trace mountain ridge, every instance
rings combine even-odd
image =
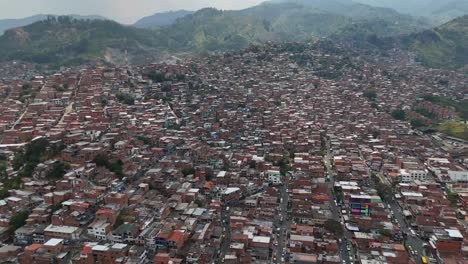
[[[4,34],[6,30],[24,26],[40,21],[45,19],[49,16],[53,16],[57,17],[59,15],[36,14],[38,15],[35,15],[23,18],[9,19],[0,19],[0,35]],[[106,20],[108,19],[104,17],[99,15],[89,15],[85,16],[81,15],[69,14],[71,15],[64,15],[70,17],[71,17],[75,19],[85,19],[83,20],[89,19],[93,20],[95,19]]]
[[[159,12],[149,16],[143,17],[133,24],[133,26],[140,28],[149,28],[161,26],[169,25],[173,23],[179,18],[195,13],[194,11],[180,10],[176,10],[178,11]]]
[[[219,51],[244,48],[250,45],[269,41],[286,42],[301,42],[316,38],[327,38],[339,41],[356,41],[380,48],[386,48],[398,44],[403,48],[417,52],[421,60],[428,66],[446,67],[451,60],[458,60],[454,55],[464,51],[462,46],[457,42],[465,40],[467,32],[459,28],[464,24],[455,22],[443,26],[456,28],[455,34],[441,28],[427,30],[427,24],[416,19],[400,14],[366,18],[355,18],[310,7],[305,7],[299,3],[288,1],[280,3],[266,3],[242,10],[232,11],[224,11],[211,8],[206,8],[179,18],[169,25],[164,25],[151,30],[122,25],[112,21],[82,20],[60,17],[7,31],[0,39],[0,58],[4,60],[24,60],[47,64],[78,63],[106,57],[110,52],[122,57],[126,50],[130,57],[149,57],[159,53],[166,53]],[[443,35],[443,41],[431,47],[425,42],[425,38],[435,35]],[[446,55],[446,62],[437,64],[437,56]],[[463,58],[455,63],[464,68]],[[411,37],[415,37],[417,41],[411,42]],[[324,0],[313,0],[319,2]]]

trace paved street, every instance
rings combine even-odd
[[[273,263],[284,263],[284,260],[281,258],[284,257],[283,253],[286,253],[287,239],[288,241],[287,234],[289,231],[290,223],[288,215],[288,195],[287,191],[289,179],[289,174],[283,177],[284,181],[283,180],[283,185],[279,187],[280,195],[280,206],[279,210],[280,212],[280,217],[279,226],[280,230],[276,237],[278,244],[274,249],[273,255],[276,256],[276,261]]]
[[[223,261],[224,263],[224,258],[229,249],[231,239],[230,235],[230,229],[229,225],[230,221],[230,207],[225,205],[224,205],[221,212],[221,217],[223,230],[221,243],[219,251],[218,262],[216,263],[220,263],[219,260],[220,258],[222,263]]]
[[[415,255],[412,255],[410,251],[409,255],[414,258],[415,262],[418,263],[422,263],[421,258],[423,256],[428,256],[423,252],[425,252],[423,246],[424,241],[420,239],[420,238],[416,236],[414,237],[412,236],[410,231],[410,227],[404,219],[402,212],[402,207],[401,209],[397,202],[391,200],[390,205],[391,207],[395,217],[400,225],[402,233],[406,233],[407,234],[407,238],[405,241],[405,246],[410,246],[419,254]]]
[[[342,223],[343,224],[340,209],[341,211],[341,207],[336,206],[333,190],[334,182],[334,176],[332,167],[331,162],[332,156],[330,144],[329,139],[326,142],[326,153],[324,157],[324,165],[325,163],[327,173],[330,177],[329,187],[328,190],[328,194],[330,198],[330,206],[333,217],[333,219]],[[354,255],[354,250],[351,244],[352,238],[352,234],[343,226],[344,235],[343,233],[342,241],[339,245],[341,258],[346,263],[352,263],[350,257]],[[349,245],[350,251],[347,250]]]

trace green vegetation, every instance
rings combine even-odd
[[[456,207],[458,202],[458,193],[450,192],[449,194],[448,192],[447,199],[449,200],[451,208],[452,207]]]
[[[406,114],[404,110],[400,109],[396,110],[395,110],[391,113],[392,117],[398,120],[405,120],[406,116]]]
[[[468,15],[466,15],[455,19],[434,29],[428,30],[408,36],[403,38],[402,42],[404,46],[416,52],[418,60],[427,66],[441,68],[446,68],[468,72],[468,44]]]
[[[62,203],[58,203],[60,204],[53,205],[51,208],[51,212],[52,214],[59,210],[63,207]]]
[[[153,79],[153,82],[159,83],[163,82],[167,80],[165,76],[166,75],[160,72],[152,72],[147,75],[152,81]]]
[[[436,119],[437,117],[434,113],[430,112],[423,108],[418,108],[414,110],[416,112],[428,118],[432,119]]]
[[[249,168],[254,169],[255,169],[256,165],[256,161],[255,160],[251,160],[249,163]]]
[[[115,173],[115,174],[121,178],[122,176],[123,178],[123,163],[120,159],[115,161],[110,161],[107,155],[99,154],[94,158],[93,162],[98,166],[107,168],[110,171]]]
[[[393,236],[391,232],[392,231],[390,231],[386,229],[383,229],[379,231],[380,235],[385,236],[391,238]]]
[[[248,9],[236,11],[222,11],[210,8],[200,10],[190,15],[177,19],[173,24],[150,30],[124,26],[114,22],[105,20],[79,20],[68,17],[50,17],[45,20],[7,31],[0,39],[0,59],[5,60],[23,60],[55,65],[72,65],[94,60],[98,58],[108,61],[121,60],[126,49],[131,57],[143,59],[149,56],[158,56],[167,52],[192,52],[203,53],[207,51],[213,51],[244,48],[253,43],[263,43],[267,41],[307,41],[314,37],[354,38],[361,35],[377,37],[391,36],[413,32],[426,25],[408,16],[402,15],[390,10],[366,6],[353,3],[345,6],[330,4],[330,1],[302,1],[297,3],[265,3]],[[165,77],[155,74],[149,77],[158,82],[163,81]],[[363,24],[367,25],[365,32],[361,29]]]
[[[410,122],[411,126],[415,128],[423,127],[424,125],[423,121],[422,121],[419,119],[411,119]]]
[[[207,181],[211,181],[213,177],[211,173],[207,172],[206,174],[205,172],[205,180]]]
[[[40,139],[34,140],[29,143],[24,147],[15,152],[14,158],[12,164],[14,170],[18,172],[18,177],[31,177],[34,170],[39,163],[47,159],[47,153],[46,153],[49,143],[47,139],[43,138],[38,138]]]
[[[2,189],[0,189],[0,197],[4,198],[8,196],[8,191],[12,189],[19,189],[21,186],[21,179],[24,177],[32,177],[34,171],[39,163],[50,159],[56,156],[64,147],[64,145],[51,144],[46,138],[40,138],[30,142],[24,147],[16,151],[12,163],[13,170],[18,172],[17,176],[4,181],[4,185]],[[52,166],[51,171],[46,175],[47,179],[54,181],[62,178],[68,168],[68,165],[60,161],[56,161]],[[2,173],[1,168],[2,168],[0,163],[0,174]]]
[[[379,196],[383,199],[381,200],[390,200],[392,195],[392,191],[391,188],[382,182],[380,178],[374,172],[372,175],[372,178],[375,182],[375,187]]]
[[[189,175],[194,175],[195,173],[195,169],[192,167],[188,168],[181,169],[183,170],[181,171],[184,176],[185,177]]]
[[[283,159],[282,159],[277,162],[273,162],[273,165],[281,167],[280,168],[280,174],[284,176],[287,172],[291,170],[291,166],[289,164],[287,160]]]
[[[329,219],[329,220],[326,221],[324,225],[325,229],[332,233],[333,233],[339,237],[341,237],[343,234],[343,228],[340,222],[337,222],[339,221]]]
[[[199,199],[197,199],[194,201],[195,205],[196,203],[198,207],[203,207],[203,202]]]
[[[135,101],[134,97],[130,94],[126,93],[118,92],[116,93],[116,97],[119,101],[120,102],[124,104],[130,105],[134,105]]]
[[[54,181],[60,179],[65,175],[66,171],[69,167],[69,165],[64,163],[61,161],[56,161],[52,166],[52,168],[50,172],[48,173],[47,178],[50,180]]]
[[[15,215],[11,217],[8,230],[9,230],[10,234],[13,234],[15,230],[16,230],[26,224],[26,221],[29,216],[29,212],[27,211],[22,211],[20,212],[19,212]]]
[[[7,175],[7,163],[4,161],[0,161],[0,180],[2,180],[6,179]]]
[[[459,116],[462,120],[468,120],[468,100],[456,101],[452,99],[447,97],[438,96],[426,95],[428,96],[423,96],[423,100],[424,99],[438,105],[454,110]]]
[[[150,145],[152,144],[151,140],[147,137],[142,135],[140,136],[138,136],[137,139],[141,141],[146,145]]]
[[[135,221],[135,217],[131,215],[129,215],[127,211],[124,210],[119,213],[116,218],[116,221],[113,226],[113,229],[115,229],[121,225],[127,222],[127,223],[131,223]]]
[[[367,98],[372,101],[374,101],[376,99],[377,95],[377,93],[375,89],[366,89],[368,90],[364,91],[363,96]]]
[[[456,137],[461,139],[468,140],[468,124],[463,123],[455,121],[445,121],[440,124],[436,127],[437,129],[438,130],[443,132],[450,136]]]
[[[103,58],[108,48],[112,48],[121,50],[128,49],[130,53],[137,47],[152,45],[151,38],[147,30],[136,30],[132,28],[123,26],[115,22],[106,20],[76,20],[70,17],[49,17],[45,20],[34,23],[30,25],[13,29],[6,31],[4,35],[0,37],[0,57],[3,60],[24,60],[39,63],[44,63],[56,65],[74,65],[93,60],[97,58]]]

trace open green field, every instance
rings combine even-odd
[[[446,133],[447,135],[459,138],[466,140],[468,140],[468,124],[456,121],[446,121],[441,123],[435,128],[440,131]]]

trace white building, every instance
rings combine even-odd
[[[102,240],[106,240],[107,238],[107,233],[108,235],[110,228],[111,230],[110,224],[105,221],[98,221],[93,223],[88,226],[88,234],[95,236],[97,239]]]
[[[281,179],[281,175],[279,171],[275,170],[269,170],[267,171],[268,181],[271,183],[275,185],[281,184],[282,183]]]
[[[411,169],[407,170],[405,169],[401,169],[400,172],[401,182],[412,182],[416,180],[418,180],[423,181],[427,179],[428,175],[428,171],[424,169]]]
[[[468,182],[468,172],[459,166],[452,163],[446,158],[430,158],[427,163],[428,165],[428,169],[436,175],[440,182]]]

